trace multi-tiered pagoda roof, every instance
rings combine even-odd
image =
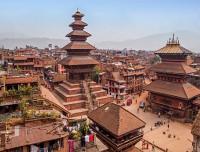
[[[158,78],[159,79],[144,87],[145,90],[156,93],[173,97],[182,98],[180,99],[188,100],[199,95],[200,94],[200,90],[186,81],[186,79],[188,74],[196,72],[196,70],[186,64],[185,62],[188,55],[192,54],[192,52],[186,49],[180,45],[178,38],[175,41],[174,36],[174,34],[171,40],[170,38],[165,47],[162,48],[155,52],[155,54],[159,55],[161,58],[162,62],[152,67],[151,70],[156,72]]]
[[[90,57],[89,54],[91,50],[95,50],[96,48],[90,44],[86,42],[87,38],[91,36],[92,35],[85,31],[84,30],[85,26],[89,25],[81,20],[84,15],[77,10],[77,12],[71,17],[73,17],[75,21],[68,26],[72,27],[73,31],[66,35],[66,37],[69,37],[71,41],[70,43],[63,47],[63,49],[67,51],[68,55],[69,56],[60,61],[61,64],[66,65],[85,65],[87,64],[92,65],[99,64],[99,62]]]

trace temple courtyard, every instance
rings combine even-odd
[[[143,139],[149,142],[149,148],[142,151],[149,152],[147,151],[152,151],[151,143],[153,143],[154,141],[155,147],[155,151],[163,151],[167,149],[168,149],[169,152],[191,152],[192,150],[192,141],[191,126],[193,124],[185,124],[169,120],[164,116],[160,115],[162,116],[159,119],[158,115],[153,113],[146,110],[145,112],[140,108],[139,107],[139,102],[142,101],[146,102],[146,98],[148,94],[149,93],[145,91],[139,96],[137,95],[133,97],[128,97],[133,99],[132,105],[128,106],[125,106],[125,109],[129,110],[132,113],[147,123],[144,129],[144,135]],[[158,122],[156,121],[162,121],[166,123],[162,125],[158,127],[154,127],[154,123]],[[137,147],[141,149],[142,149],[142,141],[141,141],[135,146]],[[169,138],[169,133],[171,136],[171,138]],[[168,121],[169,123],[169,130],[168,127]],[[139,108],[139,112],[138,113],[138,108]],[[137,98],[137,102],[136,104],[136,100]]]

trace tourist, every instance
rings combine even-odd
[[[168,131],[169,129],[169,122],[168,124]]]
[[[160,118],[161,113],[159,111],[158,116]]]
[[[137,113],[139,113],[139,107],[137,110]]]
[[[153,140],[152,147],[152,151],[155,151],[155,145]]]

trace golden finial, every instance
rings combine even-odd
[[[174,43],[174,34],[173,32],[172,43]]]

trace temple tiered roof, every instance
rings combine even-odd
[[[76,25],[83,26],[87,26],[88,24],[80,20],[76,20],[68,26],[73,27]]]
[[[199,95],[200,94],[200,90],[191,84],[187,82],[186,83],[182,83],[168,82],[160,80],[155,80],[157,81],[154,81],[150,84],[146,86],[145,87],[144,89],[148,91],[165,95],[181,98],[187,100],[188,100],[194,97]]]
[[[151,68],[149,69],[156,72],[166,73],[177,74],[188,74],[196,72],[196,70],[189,66],[183,63],[175,63],[174,61],[173,65],[171,62],[161,62],[163,63],[159,63]]]
[[[102,106],[96,109],[90,113],[88,114],[88,118],[92,120],[96,123],[97,123],[104,128],[112,133],[117,136],[120,136],[130,132],[134,130],[142,128],[145,126],[145,122],[144,122],[140,119],[125,109],[118,105],[113,103],[107,103]]]
[[[188,50],[181,46],[180,45],[178,38],[175,40],[174,37],[174,33],[172,39],[170,37],[169,42],[168,40],[166,46],[162,48],[155,52],[155,54],[192,54],[192,52]]]
[[[95,64],[95,65],[99,63],[99,62],[88,56],[70,56],[70,57],[62,59],[59,63],[59,64],[66,65],[82,65]]]
[[[73,31],[66,35],[66,37],[69,37],[71,41],[70,43],[63,47],[64,48],[62,49],[67,51],[69,56],[60,61],[61,64],[66,65],[70,65],[68,66],[75,65],[92,65],[99,64],[99,62],[90,57],[89,58],[89,53],[91,50],[95,50],[96,48],[90,44],[86,42],[87,37],[89,37],[92,35],[82,29],[88,24],[82,21],[81,20],[84,15],[77,10],[77,12],[71,17],[74,17],[75,21],[71,24],[68,26],[72,27]]]
[[[62,48],[65,50],[70,51],[72,50],[74,53],[74,50],[77,50],[79,52],[82,50],[88,50],[87,54],[89,54],[89,51],[96,49],[95,47],[86,42],[85,42],[88,36],[89,37],[92,35],[87,32],[83,30],[86,25],[87,27],[87,23],[86,23],[82,21],[81,20],[84,15],[82,14],[77,10],[77,12],[71,17],[74,17],[75,21],[68,26],[72,27],[73,31],[66,35],[66,37],[69,37],[72,42],[71,42]]]
[[[189,83],[185,80],[188,74],[196,72],[196,70],[189,66],[185,64],[186,56],[192,53],[188,50],[180,46],[178,38],[175,41],[173,33],[173,38],[168,41],[166,46],[155,52],[155,54],[157,54],[161,57],[162,61],[163,62],[159,63],[151,68],[151,70],[156,72],[158,79],[150,84],[144,87],[144,90],[173,97],[181,98],[185,100],[188,100],[199,95],[200,95],[200,90],[194,86]]]
[[[92,35],[86,32],[87,31],[79,30],[75,30],[66,35],[66,37],[77,36],[84,36],[88,37]]]

